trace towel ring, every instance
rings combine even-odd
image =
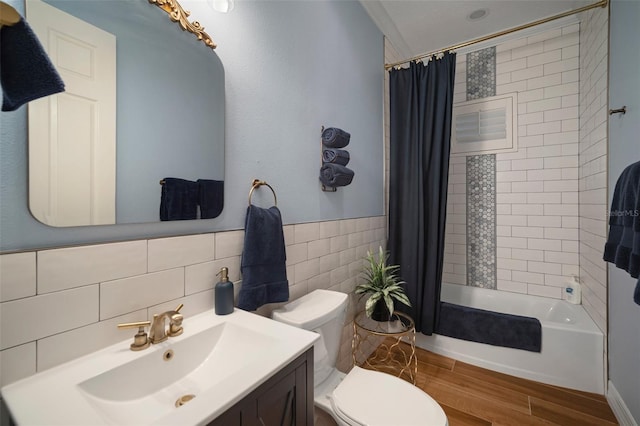
[[[273,193],[274,199],[274,205],[277,206],[277,198],[276,194],[274,190],[267,182],[259,180],[260,179],[254,179],[252,183],[252,186],[250,191],[249,192],[248,204],[251,205],[251,200],[254,190],[258,188],[263,185],[267,186],[271,191]]]

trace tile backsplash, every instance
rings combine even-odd
[[[243,230],[112,243],[4,254],[0,256],[0,384],[4,385],[120,341],[128,340],[131,331],[117,329],[117,323],[148,320],[156,313],[173,308],[180,303],[185,304],[182,312],[186,317],[214,308],[213,287],[218,280],[215,275],[223,265],[228,268],[237,293],[240,283],[240,265],[244,234]],[[320,287],[352,294],[363,267],[362,260],[368,251],[386,243],[386,221],[384,216],[372,217],[290,225],[284,227],[287,256],[287,271],[291,301]],[[348,369],[351,361],[350,346],[351,326],[348,321],[344,328],[339,367]],[[280,304],[271,304],[258,309],[257,313],[267,315]],[[356,305],[352,303],[348,318],[352,318]]]

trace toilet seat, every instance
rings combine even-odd
[[[334,411],[345,423],[355,426],[411,426],[415,425],[442,426],[447,425],[447,418],[440,405],[427,394],[418,388],[403,380],[385,373],[362,369],[356,366],[346,376],[333,392],[331,396],[331,404]]]

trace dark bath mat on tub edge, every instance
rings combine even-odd
[[[507,314],[441,302],[440,315],[436,333],[450,337],[487,344],[525,350],[535,352],[541,352],[541,325],[539,320],[535,318]]]

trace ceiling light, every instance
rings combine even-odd
[[[467,16],[467,19],[472,21],[477,20],[479,20],[486,17],[489,13],[488,9],[479,9],[474,11]]]
[[[227,13],[233,10],[234,6],[234,0],[208,0],[209,5],[215,10],[222,13]]]

